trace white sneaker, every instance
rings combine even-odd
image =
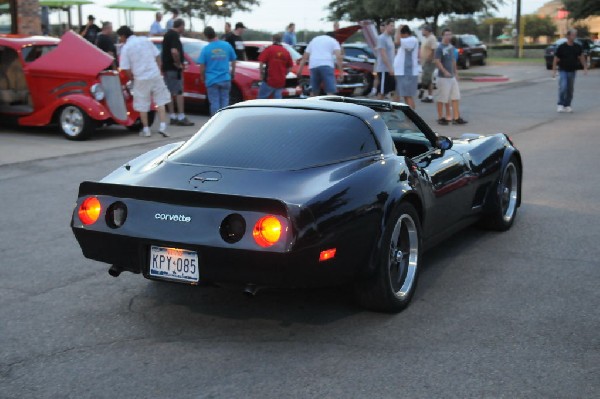
[[[565,107],[564,108],[564,112],[568,113],[572,113],[573,111],[571,107],[569,106]]]
[[[558,105],[557,110],[558,113],[562,113],[565,112],[565,107],[561,105]]]
[[[151,133],[150,131],[146,131],[142,130],[139,132],[139,136],[142,137],[151,137]]]

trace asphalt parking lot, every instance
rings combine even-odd
[[[121,129],[109,129],[88,142],[70,142],[48,129],[0,131],[0,322],[0,398],[379,398],[486,397],[593,398],[600,392],[600,238],[599,111],[600,68],[577,76],[573,114],[556,114],[556,85],[543,65],[515,65],[481,67],[510,77],[509,83],[493,84],[463,83],[462,114],[471,122],[466,126],[433,127],[441,134],[452,136],[466,131],[485,133],[506,131],[523,153],[524,168],[523,202],[512,230],[502,234],[469,228],[426,254],[417,293],[410,307],[398,315],[377,314],[357,308],[344,288],[317,290],[264,290],[251,299],[232,289],[156,283],[126,272],[117,279],[108,276],[106,265],[84,259],[68,225],[80,181],[99,179],[128,160],[162,143],[189,137],[207,117],[193,114],[196,128],[180,128],[169,140],[157,136],[146,140]],[[430,124],[436,119],[434,106],[417,103],[417,110]]]

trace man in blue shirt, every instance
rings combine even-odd
[[[155,15],[155,20],[152,24],[149,33],[150,36],[158,36],[164,34],[165,32],[161,25],[162,16],[163,16],[161,12],[157,12]]]
[[[291,46],[295,46],[297,42],[296,37],[295,29],[295,25],[292,21],[288,26],[283,36],[283,42]]]
[[[216,33],[212,27],[208,26],[204,30],[204,35],[210,43],[203,48],[197,62],[200,68],[200,78],[204,83],[207,90],[208,99],[210,104],[210,114],[213,115],[219,110],[229,105],[229,95],[231,87],[232,76],[235,76],[235,62],[237,58],[233,48],[227,41],[221,41],[216,37]]]

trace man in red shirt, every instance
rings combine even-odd
[[[285,85],[287,75],[291,70],[293,63],[292,59],[289,53],[281,44],[282,36],[279,34],[273,34],[273,44],[262,51],[259,57],[260,67],[263,79],[259,89],[258,98],[263,99],[270,98],[272,94],[274,99],[282,99],[282,92]]]

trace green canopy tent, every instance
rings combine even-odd
[[[512,36],[511,36],[507,34],[503,34],[496,37],[497,40],[505,40],[512,39]]]
[[[151,4],[146,3],[139,0],[124,0],[119,2],[105,6],[108,8],[115,9],[119,9],[124,11],[125,19],[125,24],[129,26],[133,26],[132,19],[132,11],[158,11],[159,8]]]
[[[82,16],[82,5],[93,4],[94,2],[90,0],[39,0],[39,5],[43,7],[44,6],[51,8],[65,10],[66,8],[68,15],[68,23],[69,27],[72,27],[71,7],[76,5],[78,8],[78,17],[79,25],[83,25]],[[60,13],[59,16],[60,19]]]

